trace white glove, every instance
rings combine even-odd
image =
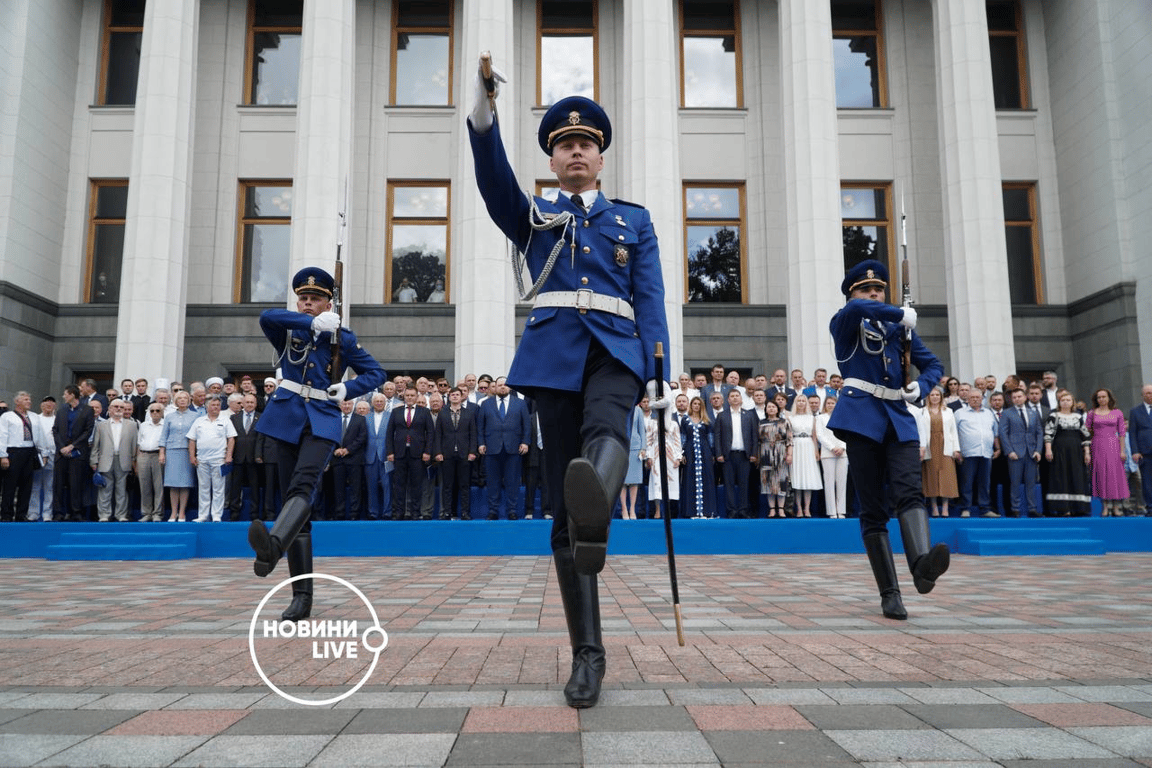
[[[909,329],[915,329],[917,322],[917,315],[916,310],[912,307],[905,307],[903,310],[903,316],[899,323]]]
[[[646,388],[646,394],[649,399],[649,408],[655,410],[662,410],[666,408],[674,402],[674,390],[671,389],[670,383],[665,382],[663,388],[664,398],[658,398],[657,393],[657,381],[654,379],[647,381]]]
[[[329,398],[339,401],[342,401],[346,399],[347,391],[345,383],[341,382],[329,387],[327,391]]]
[[[918,382],[913,382],[901,390],[902,397],[907,403],[912,404],[918,402],[921,398],[920,386]]]
[[[480,134],[487,133],[493,125],[493,114],[483,76],[478,65],[474,94],[474,104],[469,116],[473,129]],[[494,98],[499,96],[499,83],[506,83],[507,79],[496,67],[492,67],[492,75],[496,85]]]
[[[339,314],[331,311],[327,311],[321,313],[314,317],[311,326],[313,332],[318,335],[325,332],[332,333],[336,331],[340,326],[341,319]]]

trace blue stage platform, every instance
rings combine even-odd
[[[252,557],[246,538],[247,523],[185,523],[10,523],[0,526],[0,557],[72,560],[149,560],[158,559]],[[512,521],[314,522],[314,542],[317,556],[433,556],[548,555],[550,520]],[[1152,552],[1152,518],[1091,518],[1023,519],[946,518],[932,520],[932,540],[947,542],[956,553],[976,555],[1098,555],[1107,552]],[[806,553],[862,553],[858,521],[821,519],[799,520],[684,520],[673,521],[676,553],[686,555],[787,554]],[[662,520],[616,521],[612,525],[610,554],[663,554],[666,550]],[[893,546],[899,551],[900,539],[895,521],[891,523]]]

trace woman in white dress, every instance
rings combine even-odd
[[[822,485],[818,461],[817,445],[814,433],[814,417],[810,410],[809,399],[799,394],[794,399],[791,421],[793,437],[793,460],[791,468],[791,485],[796,492],[796,517],[811,518],[811,498],[813,490],[822,490]]]
[[[827,425],[838,398],[830,397],[825,398],[823,411],[815,417],[815,432],[820,454],[820,461],[823,471],[826,513],[829,518],[846,518],[846,494],[848,470],[848,460],[845,442],[836,437]]]
[[[661,519],[661,506],[668,510],[668,505],[662,503],[661,474],[667,471],[668,500],[679,500],[679,473],[678,468],[682,461],[683,451],[677,414],[671,406],[672,399],[667,393],[664,399],[650,399],[651,416],[646,425],[646,445],[645,454],[650,471],[648,498],[655,508],[654,519]],[[666,429],[664,461],[654,461],[659,454],[658,419],[663,419]],[[665,393],[673,391],[666,386]]]

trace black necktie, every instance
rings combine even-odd
[[[458,426],[459,411],[453,409],[452,414],[452,421],[454,430]]]
[[[583,200],[579,194],[571,195],[571,200],[576,206],[582,210],[586,210]]]
[[[346,413],[343,417],[341,437],[342,441],[345,435],[348,425],[348,421],[349,417]]]
[[[1027,415],[1023,406],[1019,408],[1023,423],[1026,429],[1028,426],[1028,420]]]

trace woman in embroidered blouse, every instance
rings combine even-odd
[[[1088,472],[1091,459],[1092,436],[1086,424],[1084,415],[1074,410],[1074,398],[1070,392],[1062,389],[1057,394],[1058,409],[1051,411],[1044,425],[1045,459],[1050,463],[1048,492],[1045,501],[1045,508],[1050,514],[1064,516],[1088,516],[1091,510],[1091,489]]]
[[[811,518],[811,503],[812,491],[822,489],[814,431],[814,417],[811,411],[810,399],[798,393],[794,400],[791,420],[793,443],[793,459],[791,469],[791,480],[793,489],[800,492],[796,494],[796,517]]]
[[[788,487],[789,470],[792,459],[792,436],[791,425],[779,407],[777,397],[765,403],[765,417],[760,426],[760,455],[761,489],[768,496],[769,510],[768,517],[786,517],[785,504]]]
[[[701,397],[693,397],[690,402],[687,417],[681,421],[685,479],[681,503],[681,515],[697,518],[714,518],[716,499],[714,460],[713,430]]]
[[[190,409],[191,397],[187,391],[182,390],[176,394],[174,402],[176,410],[165,416],[161,434],[158,458],[164,469],[164,484],[169,490],[172,512],[169,522],[185,521],[190,491],[195,484],[186,435],[192,424],[200,415]]]
[[[1125,426],[1123,413],[1115,407],[1115,400],[1109,389],[1102,388],[1095,391],[1092,402],[1096,407],[1087,414],[1086,425],[1092,436],[1091,445],[1092,495],[1101,499],[1103,507],[1102,516],[1122,516],[1121,505],[1128,496],[1128,486],[1124,467],[1125,457]]]

